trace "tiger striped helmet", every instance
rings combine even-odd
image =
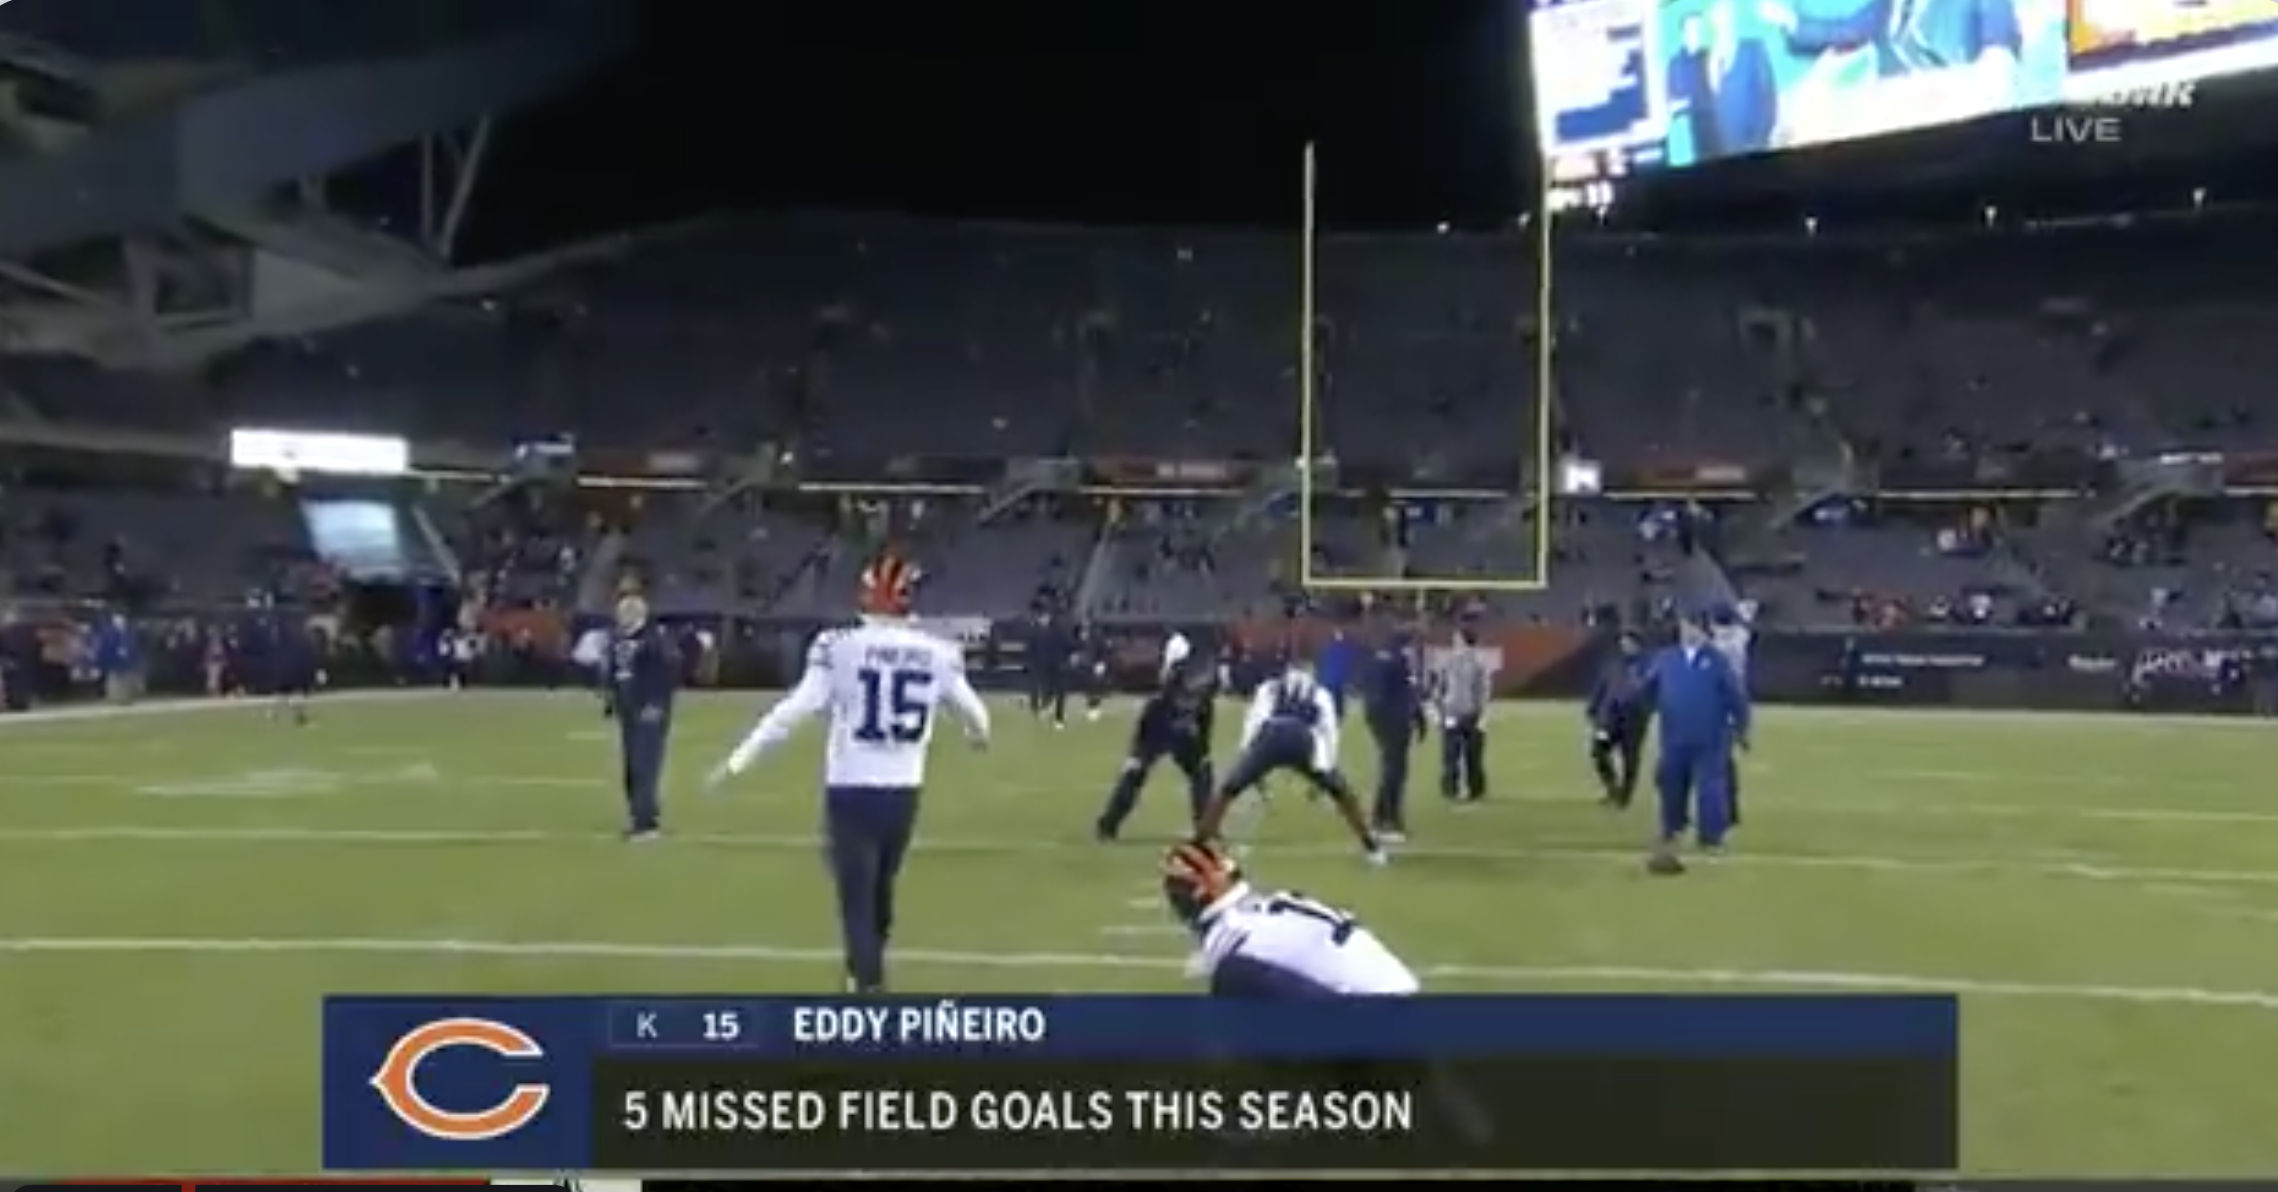
[[[888,555],[871,564],[862,573],[858,600],[861,611],[867,614],[882,616],[907,616],[913,607],[916,584],[920,574],[916,568],[897,557]]]
[[[1175,845],[1166,853],[1162,866],[1163,890],[1173,913],[1181,922],[1191,925],[1198,921],[1207,909],[1236,891],[1244,882],[1238,863],[1216,843],[1197,841]]]

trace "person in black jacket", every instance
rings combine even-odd
[[[1419,678],[1419,661],[1412,638],[1396,631],[1361,663],[1361,691],[1369,728],[1378,750],[1379,767],[1372,819],[1380,837],[1396,844],[1406,836],[1405,804],[1413,746],[1423,741],[1427,732],[1425,701]]]
[[[1604,805],[1623,809],[1630,805],[1640,776],[1642,752],[1651,720],[1651,705],[1646,692],[1650,660],[1636,631],[1622,633],[1617,654],[1607,664],[1591,694],[1586,708],[1591,730],[1591,760],[1603,790]]]
[[[1065,728],[1067,699],[1080,645],[1075,632],[1048,609],[1037,613],[1029,649],[1031,691],[1030,711],[1041,718],[1048,718],[1055,728]]]
[[[671,728],[674,698],[683,672],[680,657],[669,631],[651,619],[647,602],[637,594],[621,597],[616,608],[616,631],[610,645],[609,666],[610,691],[620,735],[623,791],[628,813],[626,840],[643,841],[655,838],[661,829],[661,786]]]
[[[29,711],[32,707],[35,679],[40,659],[40,641],[36,628],[18,617],[12,609],[0,609],[0,710],[15,712]]]

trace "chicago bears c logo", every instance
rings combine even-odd
[[[537,1119],[550,1098],[551,1088],[543,1083],[519,1083],[494,1105],[481,1110],[461,1111],[439,1107],[422,1092],[419,1083],[420,1065],[440,1052],[457,1047],[476,1048],[506,1059],[533,1060],[543,1058],[546,1052],[538,1040],[518,1027],[484,1018],[458,1017],[429,1022],[407,1032],[394,1043],[370,1083],[389,1110],[409,1127],[427,1136],[446,1141],[477,1142],[504,1137]]]

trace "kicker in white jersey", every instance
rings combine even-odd
[[[799,724],[821,713],[828,718],[824,781],[831,788],[914,788],[922,786],[938,707],[945,702],[966,722],[968,736],[985,740],[989,731],[989,713],[967,678],[961,646],[931,634],[900,618],[872,617],[856,628],[825,632],[813,643],[799,684],[767,714],[728,757],[724,770],[739,775],[763,754],[789,737]]]
[[[1164,862],[1164,890],[1174,915],[1199,937],[1190,975],[1206,978],[1212,994],[1231,997],[1292,998],[1327,996],[1403,996],[1420,992],[1419,978],[1376,935],[1348,913],[1297,893],[1258,890],[1250,886],[1231,857],[1211,844],[1191,843],[1173,847]]]
[[[714,784],[743,770],[814,715],[828,714],[824,788],[825,833],[844,951],[847,988],[858,994],[884,990],[887,946],[895,923],[896,880],[912,841],[936,711],[944,701],[964,719],[970,739],[987,742],[989,713],[967,680],[961,646],[928,633],[907,620],[919,575],[915,568],[891,556],[868,566],[861,576],[862,625],[823,634],[814,642],[798,685],[770,711],[712,775]]]

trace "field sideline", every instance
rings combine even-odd
[[[297,1171],[315,1167],[315,1004],[325,992],[795,991],[832,988],[837,953],[815,851],[813,736],[719,799],[692,788],[764,699],[696,696],[683,711],[666,843],[630,850],[613,840],[612,736],[588,697],[384,692],[329,697],[311,728],[293,729],[240,702],[67,709],[0,719],[0,1014],[21,1030],[0,1095],[0,1160],[19,1170]],[[1748,768],[1750,821],[1735,859],[1674,883],[1646,880],[1636,864],[1647,821],[1594,807],[1573,708],[1512,704],[1493,723],[1494,803],[1458,811],[1418,790],[1417,841],[1383,874],[1362,869],[1321,812],[1290,799],[1270,814],[1253,866],[1260,878],[1353,905],[1440,987],[1464,990],[1950,989],[1966,996],[1966,1158],[1973,1174],[2245,1176],[2278,1168],[2278,1105],[2261,1060],[2278,1048],[2278,726],[2254,721],[1770,708]],[[1130,707],[1056,733],[1003,704],[998,746],[979,755],[943,741],[910,885],[899,984],[918,992],[1178,989],[1181,942],[1156,903],[1148,848],[1177,830],[1181,801],[1168,774],[1157,778],[1131,845],[1096,846],[1087,830],[1119,753]],[[1360,744],[1347,760],[1364,786],[1374,766]]]

